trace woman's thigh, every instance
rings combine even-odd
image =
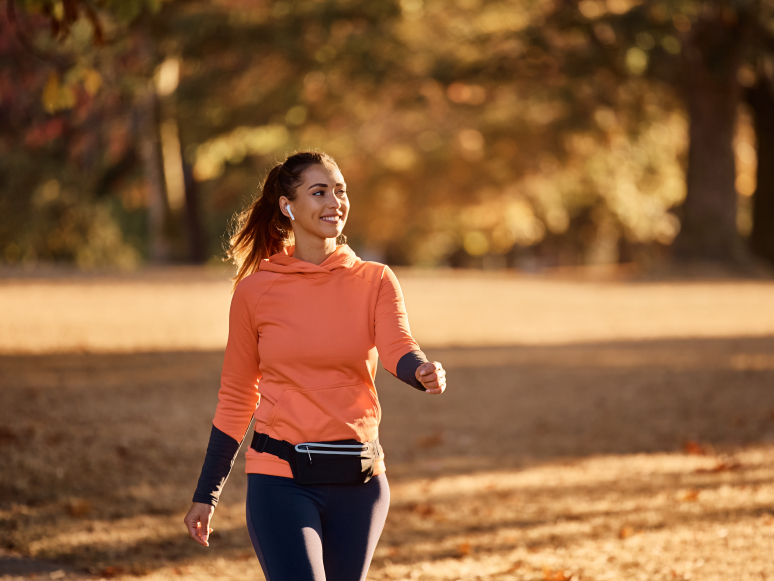
[[[389,507],[390,495],[388,482],[385,474],[381,474],[362,485],[330,485],[322,514],[323,557],[327,581],[362,581],[366,579],[366,575],[376,546],[383,529]]]
[[[290,478],[258,474],[248,474],[247,521],[249,534],[267,581],[325,581],[322,542],[322,528],[320,514],[320,495],[318,490],[298,485]]]
[[[248,473],[247,520],[249,534],[267,581],[364,581],[388,512],[390,496],[386,475],[382,474],[361,485],[298,485],[290,478]]]

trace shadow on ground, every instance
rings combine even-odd
[[[222,351],[118,354],[70,354],[0,357],[0,462],[5,467],[0,476],[0,542],[7,555],[54,561],[102,576],[122,572],[140,574],[220,556],[233,561],[253,558],[242,511],[245,488],[243,453],[235,467],[216,515],[217,541],[206,555],[186,537],[181,519],[188,506],[202,460],[217,397]],[[523,346],[426,350],[429,356],[447,366],[449,391],[440,398],[418,393],[381,370],[377,382],[383,413],[381,437],[392,482],[557,463],[568,464],[601,454],[632,454],[682,450],[688,441],[699,450],[722,452],[774,440],[774,337],[626,342],[540,347]],[[422,509],[396,497],[384,539],[394,547],[409,542],[425,529],[405,529],[399,515],[421,515]],[[504,523],[484,514],[457,518],[461,531],[542,526],[538,516],[511,516]],[[450,515],[465,501],[465,494],[452,491],[429,510]],[[544,488],[520,487],[518,496],[578,494],[578,489]],[[661,474],[660,487],[673,496],[685,483]],[[620,480],[622,494],[636,495],[642,480]],[[593,499],[593,482],[581,493]],[[41,574],[58,565],[41,564]]]

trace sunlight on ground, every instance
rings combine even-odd
[[[377,382],[384,414],[381,428],[392,492],[391,511],[368,577],[374,580],[734,580],[771,578],[769,556],[774,553],[774,395],[774,282],[624,283],[400,272],[413,329],[429,356],[443,362],[449,371],[449,392],[437,399],[411,390],[380,369]],[[244,453],[238,460],[215,515],[212,545],[206,551],[187,539],[182,522],[201,465],[216,400],[230,297],[228,281],[204,271],[175,270],[121,278],[86,277],[0,281],[0,395],[0,580],[23,579],[263,579],[244,526]]]
[[[771,307],[774,281],[637,283],[571,281],[512,275],[443,272],[436,274],[398,270],[414,335],[426,347],[451,346],[540,345],[628,339],[701,337],[764,336],[774,333],[774,311]],[[96,277],[20,280],[0,279],[0,302],[5,310],[0,328],[0,353],[38,353],[83,350],[94,352],[145,350],[222,349],[226,344],[230,286],[226,275],[200,269],[182,268],[169,273],[157,272],[136,278]]]

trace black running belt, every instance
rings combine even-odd
[[[284,460],[289,461],[294,449],[293,445],[287,441],[274,439],[264,433],[254,432],[250,447],[259,452],[269,453]]]
[[[250,447],[258,452],[269,453],[293,464],[294,455],[299,453],[308,455],[311,463],[311,454],[329,454],[355,456],[377,459],[382,455],[377,437],[373,442],[361,443],[355,439],[327,442],[313,442],[305,443],[304,450],[298,450],[296,446],[287,441],[274,439],[264,433],[254,432]]]

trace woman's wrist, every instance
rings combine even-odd
[[[396,369],[396,376],[402,381],[421,391],[426,390],[417,376],[417,371],[420,366],[428,361],[424,353],[418,350],[409,352],[402,356],[398,362]]]

